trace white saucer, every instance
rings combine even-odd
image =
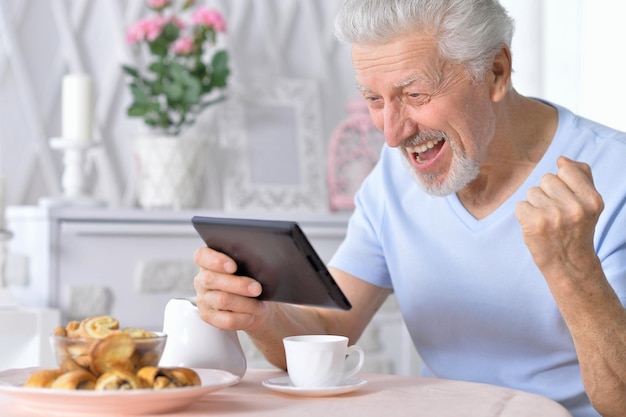
[[[280,377],[263,380],[262,385],[272,390],[296,396],[311,397],[317,397],[338,395],[356,390],[367,383],[367,381],[363,379],[353,377],[341,382],[336,386],[316,388],[302,388],[294,386],[288,376]]]

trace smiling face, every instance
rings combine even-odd
[[[376,126],[384,132],[386,143],[391,147],[399,147],[420,185],[428,192],[435,195],[446,195],[460,190],[476,178],[481,164],[487,156],[487,148],[495,134],[495,117],[489,82],[470,78],[461,66],[444,61],[440,56],[434,39],[426,35],[406,34],[386,44],[355,44],[352,48],[352,57],[358,87],[368,103],[371,115]]]

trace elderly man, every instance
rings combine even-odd
[[[286,335],[309,333],[345,334],[354,342],[392,290],[396,295],[410,334],[424,362],[424,375],[490,383],[542,394],[562,403],[576,417],[623,417],[626,413],[626,188],[623,171],[626,160],[626,135],[575,115],[561,106],[520,95],[511,85],[512,62],[510,49],[513,23],[497,0],[346,0],[335,23],[338,36],[351,44],[357,87],[369,105],[371,116],[387,140],[378,164],[359,190],[345,240],[330,263],[330,270],[354,307],[347,312],[256,301],[262,287],[251,277],[232,276],[237,267],[231,259],[208,248],[200,248],[194,257],[201,268],[195,282],[202,319],[219,327],[246,330],[267,358],[279,367],[286,367],[281,340]]]

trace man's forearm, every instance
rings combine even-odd
[[[623,417],[626,406],[626,311],[604,275],[599,262],[594,268],[568,273],[580,276],[556,277],[548,278],[548,282],[574,340],[579,360],[584,386],[592,404],[604,417]]]

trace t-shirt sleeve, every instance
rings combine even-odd
[[[346,237],[330,261],[329,265],[377,286],[388,288],[392,286],[381,241],[381,229],[384,225],[385,220],[384,199],[381,194],[383,178],[382,158],[362,184],[355,196],[355,208],[349,222]]]

